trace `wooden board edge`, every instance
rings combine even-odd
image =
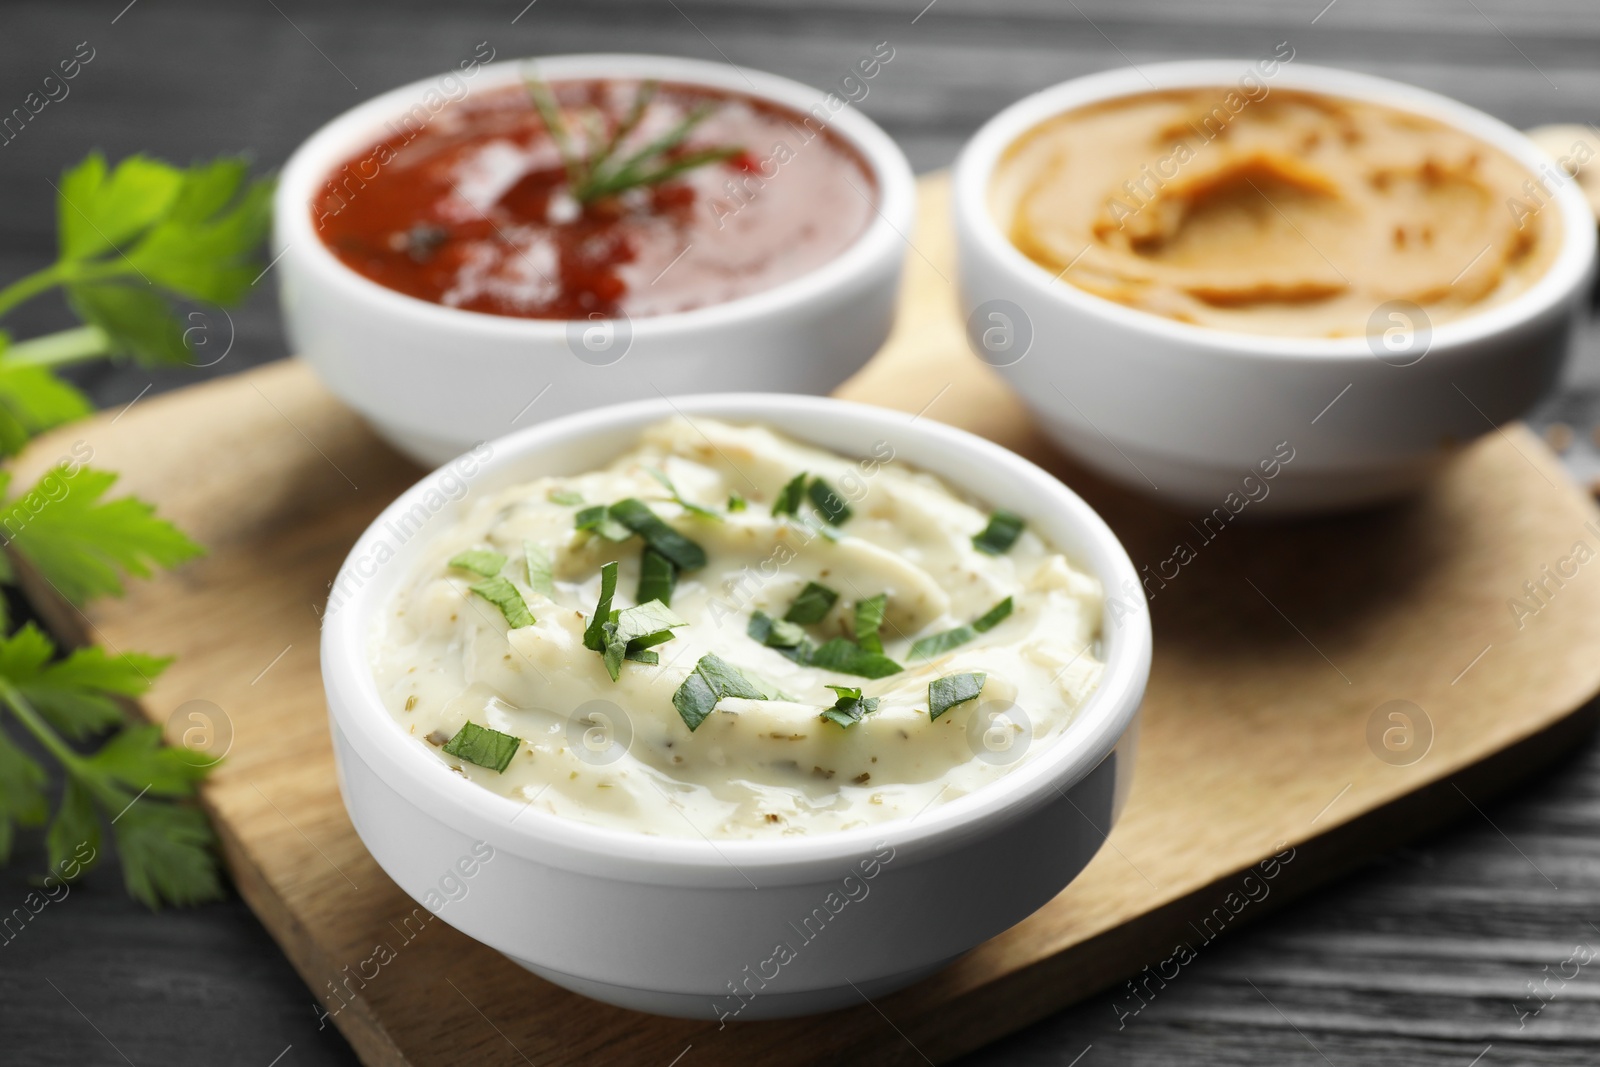
[[[248,850],[229,824],[217,817],[209,804],[201,802],[216,829],[224,863],[240,896],[305,983],[312,1006],[323,1006],[315,991],[317,982],[338,973],[339,965],[316,948],[316,940],[271,887],[266,875],[251,861]],[[393,1040],[365,998],[359,997],[331,1017],[336,1028],[347,1039],[364,1067],[417,1067]]]
[[[963,996],[960,1013],[947,1009],[918,1022],[898,1021],[937,1063],[948,1062],[1023,1029],[1138,974],[1169,957],[1196,919],[1208,916],[1256,867],[1238,869],[1180,898],[1082,942],[1067,951],[1016,970]],[[1281,864],[1268,896],[1242,910],[1220,936],[1224,937],[1348,875],[1392,849],[1444,829],[1498,797],[1573,751],[1600,730],[1599,694],[1548,725],[1475,762],[1428,782],[1388,803],[1366,811],[1295,846],[1294,860]],[[1001,1029],[962,1032],[963,1019],[1006,1020]],[[1129,956],[1126,945],[1130,930],[1141,951]],[[873,1049],[861,1061],[881,1061],[881,1049]],[[1095,956],[1099,966],[1084,966],[1083,953]]]

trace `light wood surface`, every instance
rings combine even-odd
[[[239,888],[319,996],[386,944],[396,956],[333,1018],[368,1064],[666,1062],[692,1044],[698,1063],[919,1062],[948,1059],[1169,956],[1180,940],[1203,954],[1209,928],[1235,928],[1377,849],[1449,819],[1570,745],[1587,718],[1571,714],[1600,687],[1600,585],[1570,582],[1520,629],[1505,602],[1582,540],[1600,546],[1600,515],[1536,438],[1514,426],[1469,446],[1429,492],[1402,507],[1312,524],[1227,526],[1152,602],[1157,649],[1132,797],[1122,822],[1086,872],[1046,908],[912,990],[823,1019],[717,1027],[652,1018],[594,1004],[546,984],[437,921],[409,940],[397,925],[413,906],[367,857],[338,800],[317,665],[317,612],[342,556],[371,516],[420,473],[379,443],[297,363],[287,362],[158,398],[41,440],[20,465],[23,479],[79,440],[212,550],[206,558],[83,613],[60,612],[57,625],[119,649],[150,648],[179,657],[143,707],[158,722],[189,700],[209,700],[227,715],[236,738],[206,795]],[[1048,465],[1103,512],[1139,565],[1167,558],[1177,540],[1198,541],[1186,521],[1080,473],[1038,437],[1016,399],[964,349],[954,308],[942,184],[926,182],[899,330],[885,351],[840,393],[971,428]],[[1432,749],[1410,767],[1379,760],[1366,740],[1372,711],[1394,698],[1414,702],[1433,724]],[[1215,909],[1233,911],[1249,867],[1291,846],[1264,899],[1222,922]]]

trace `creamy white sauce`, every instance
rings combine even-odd
[[[862,461],[842,458],[758,428],[699,418],[667,421],[644,432],[637,447],[600,472],[538,479],[482,498],[437,539],[374,625],[369,655],[380,693],[399,725],[459,773],[488,789],[561,816],[620,829],[669,836],[735,838],[830,832],[907,817],[970,793],[1038,754],[1065,730],[1100,678],[1101,587],[1027,528],[1005,555],[987,555],[972,546],[989,515],[930,476],[895,463],[887,442]],[[625,661],[615,682],[582,636],[596,605],[603,562],[621,562],[615,609],[634,604],[643,541],[614,542],[574,529],[574,515],[583,507],[629,498],[644,500],[665,522],[706,550],[706,567],[679,575],[670,608],[688,623],[658,647],[659,666]],[[816,643],[852,634],[855,602],[888,593],[883,652],[906,669],[875,681],[801,665],[745,634],[753,610],[780,619],[809,580],[840,594],[828,616],[806,629]],[[708,651],[793,700],[723,699],[692,733],[673,704],[674,692]],[[820,476],[847,500],[854,513],[828,536],[769,510],[780,489],[801,471]],[[537,622],[512,631],[497,607],[468,590],[482,578],[447,563],[468,549],[492,549],[509,558],[501,573],[517,587]],[[522,739],[504,773],[460,761],[439,747],[469,721]],[[1009,595],[1015,610],[997,626],[933,660],[907,661],[913,639],[971,622]],[[981,696],[930,719],[929,681],[965,671],[988,675]],[[819,716],[836,698],[826,684],[858,687],[881,704],[860,722],[844,728]],[[522,547],[528,540],[544,547],[553,558],[554,593],[531,590]],[[650,470],[665,472],[685,499],[723,513],[731,493],[747,498],[749,507],[714,520],[689,513],[671,499]],[[583,505],[553,502],[562,492],[581,495]]]

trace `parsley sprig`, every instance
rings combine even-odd
[[[584,133],[582,147],[576,143],[567,115],[548,84],[531,74],[525,79],[530,98],[560,153],[573,199],[585,204],[635,188],[659,184],[696,168],[742,156],[744,149],[738,146],[718,146],[685,151],[690,134],[716,110],[710,103],[695,108],[662,134],[631,153],[623,154],[623,145],[642,123],[659,88],[657,81],[642,82],[626,114],[606,132],[606,117],[591,109],[577,116]]]
[[[46,771],[0,730],[0,863],[8,860],[16,828],[45,825],[48,862],[57,872],[75,858],[82,870],[92,866],[102,851],[105,825],[111,826],[128,892],[154,909],[164,902],[190,904],[219,897],[221,889],[212,852],[215,840],[202,813],[187,802],[209,769],[209,761],[187,749],[163,746],[158,725],[125,726],[97,750],[86,754],[67,742],[100,734],[124,721],[118,699],[141,696],[170,661],[138,654],[110,656],[98,648],[84,648],[60,659],[50,639],[30,623],[0,642],[0,697],[13,722],[30,735],[66,772],[66,787],[53,818],[45,794]]]
[[[270,224],[271,180],[251,179],[246,159],[226,157],[184,168],[136,155],[111,166],[97,152],[64,173],[57,185],[58,250],[55,262],[0,288],[0,315],[58,289],[82,325],[19,342],[0,330],[0,458],[14,456],[36,435],[90,414],[88,397],[55,375],[55,369],[101,357],[133,359],[147,366],[193,363],[210,325],[199,313],[179,314],[192,303],[229,304],[243,297],[263,271],[259,250]],[[191,798],[214,762],[163,744],[159,726],[128,724],[123,703],[144,693],[169,660],[84,647],[65,655],[31,622],[7,636],[8,620],[0,597],[0,863],[8,862],[17,828],[44,826],[47,857],[55,873],[71,862],[81,876],[98,858],[109,825],[128,892],[149,906],[195,903],[222,895],[212,832]],[[22,492],[13,491],[10,471],[0,472],[0,585],[17,585],[19,564],[76,607],[98,596],[122,595],[126,576],[144,577],[202,554],[201,548],[142,500],[108,496],[118,475],[88,467],[77,453]],[[17,730],[28,736],[65,774],[64,791],[52,814],[44,765],[16,744]]]
[[[23,424],[62,421],[88,413],[88,403],[70,387],[17,377],[18,370],[56,366],[105,355],[130,356],[147,365],[195,363],[186,335],[194,322],[179,316],[174,304],[185,300],[226,306],[242,298],[263,269],[257,253],[270,225],[271,180],[249,180],[247,160],[228,156],[182,169],[138,154],[111,168],[98,152],[63,174],[57,187],[58,254],[55,262],[0,289],[0,317],[28,300],[59,287],[85,326],[0,347],[0,393],[9,416]]]

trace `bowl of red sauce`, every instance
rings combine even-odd
[[[824,394],[870,359],[888,334],[914,210],[915,183],[905,156],[885,133],[840,96],[772,75],[719,63],[641,55],[574,55],[496,63],[463,62],[455,71],[394,90],[346,112],[316,132],[287,161],[277,193],[274,241],[289,339],[331,390],[401,451],[434,465],[482,441],[559,414],[626,400],[730,389]],[[860,62],[863,78],[889,58],[869,50]]]

